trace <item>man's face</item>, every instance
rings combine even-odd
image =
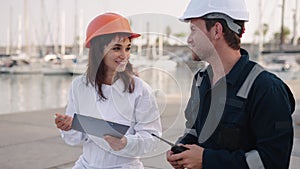
[[[196,61],[202,60],[207,61],[207,59],[211,54],[212,48],[213,50],[213,45],[211,44],[210,37],[210,33],[206,28],[205,21],[202,19],[191,19],[190,24],[190,31],[191,31],[187,41],[191,48],[193,52],[192,59]]]

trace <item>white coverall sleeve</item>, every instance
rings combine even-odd
[[[154,150],[156,146],[158,140],[151,135],[152,133],[158,136],[162,136],[162,131],[160,118],[160,114],[156,103],[155,98],[152,94],[151,87],[146,85],[143,89],[140,96],[136,101],[135,106],[135,122],[134,129],[135,133],[126,135],[127,140],[127,144],[124,149],[123,149],[118,153],[127,156],[140,156]]]
[[[82,143],[86,138],[87,140],[87,135],[81,132],[72,129],[68,131],[64,131],[60,130],[61,136],[64,141],[68,144],[73,146]],[[74,81],[69,91],[69,94],[68,101],[65,114],[71,117],[73,117],[76,112],[77,112],[76,109],[74,100],[73,85]]]

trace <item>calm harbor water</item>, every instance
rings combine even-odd
[[[9,74],[0,74],[0,88],[1,92],[0,103],[0,114],[14,113],[53,108],[57,108],[66,106],[68,94],[72,79],[77,76],[62,75],[52,76],[48,76],[40,74],[15,75]],[[139,76],[147,82],[155,91],[159,97],[164,97],[170,95],[175,95],[179,97],[184,98],[189,95],[191,82],[191,79],[193,75],[192,71],[185,65],[181,65],[174,70],[166,70],[159,68],[147,68],[139,69]],[[285,80],[295,80],[300,79],[300,73],[298,72],[293,75],[281,73],[277,74]]]
[[[0,82],[1,96],[0,101],[0,114],[19,112],[34,110],[38,110],[48,108],[64,107],[66,104],[68,89],[72,80],[72,76],[44,76],[41,74],[15,75],[6,74],[2,74],[0,77]]]
[[[19,75],[9,74],[0,74],[0,88],[1,92],[0,105],[0,114],[14,113],[53,108],[58,108],[66,106],[69,90],[72,80],[77,76],[63,75],[56,75],[49,76],[41,74],[23,74]],[[139,71],[139,76],[145,80],[155,91],[159,95],[163,97],[167,95],[184,95],[189,94],[190,83],[192,76],[192,72],[187,67],[182,67],[175,70],[166,70],[155,68],[144,68]]]

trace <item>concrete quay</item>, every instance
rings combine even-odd
[[[58,109],[53,109],[16,113],[0,115],[0,168],[5,169],[70,169],[78,158],[82,151],[81,146],[69,146],[63,142],[57,129],[54,124],[54,112],[64,112],[64,108],[56,108]],[[173,142],[182,134],[184,127],[184,121],[183,111],[185,107],[187,98],[180,98],[177,96],[172,96],[167,98],[166,103],[160,105],[162,114],[163,133],[163,137]],[[151,154],[141,158],[144,164],[146,169],[168,169],[172,167],[167,162],[165,158],[165,153],[170,147],[164,143],[160,142],[158,148]],[[292,153],[290,169],[298,169],[300,165],[300,111],[298,108],[293,116],[294,120],[295,136],[293,152]],[[300,81],[296,82],[292,82],[288,83],[291,87],[294,93],[300,93]],[[296,101],[300,104],[299,94]]]

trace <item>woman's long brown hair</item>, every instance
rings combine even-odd
[[[103,101],[107,99],[108,98],[104,96],[102,89],[102,84],[104,84],[105,80],[105,76],[107,72],[107,67],[104,63],[103,61],[104,55],[104,50],[105,46],[109,44],[116,36],[123,37],[129,37],[129,35],[127,34],[121,33],[117,33],[115,34],[109,34],[96,37],[91,40],[90,44],[88,63],[86,74],[87,75],[86,77],[87,81],[86,85],[90,84],[95,87],[99,95],[101,100]],[[125,71],[121,72],[117,72],[116,76],[114,77],[113,82],[118,79],[120,78],[123,82],[125,87],[124,88],[124,92],[128,91],[126,92],[132,93],[134,90],[135,85],[134,87],[133,73],[132,66],[130,62],[128,62]]]

